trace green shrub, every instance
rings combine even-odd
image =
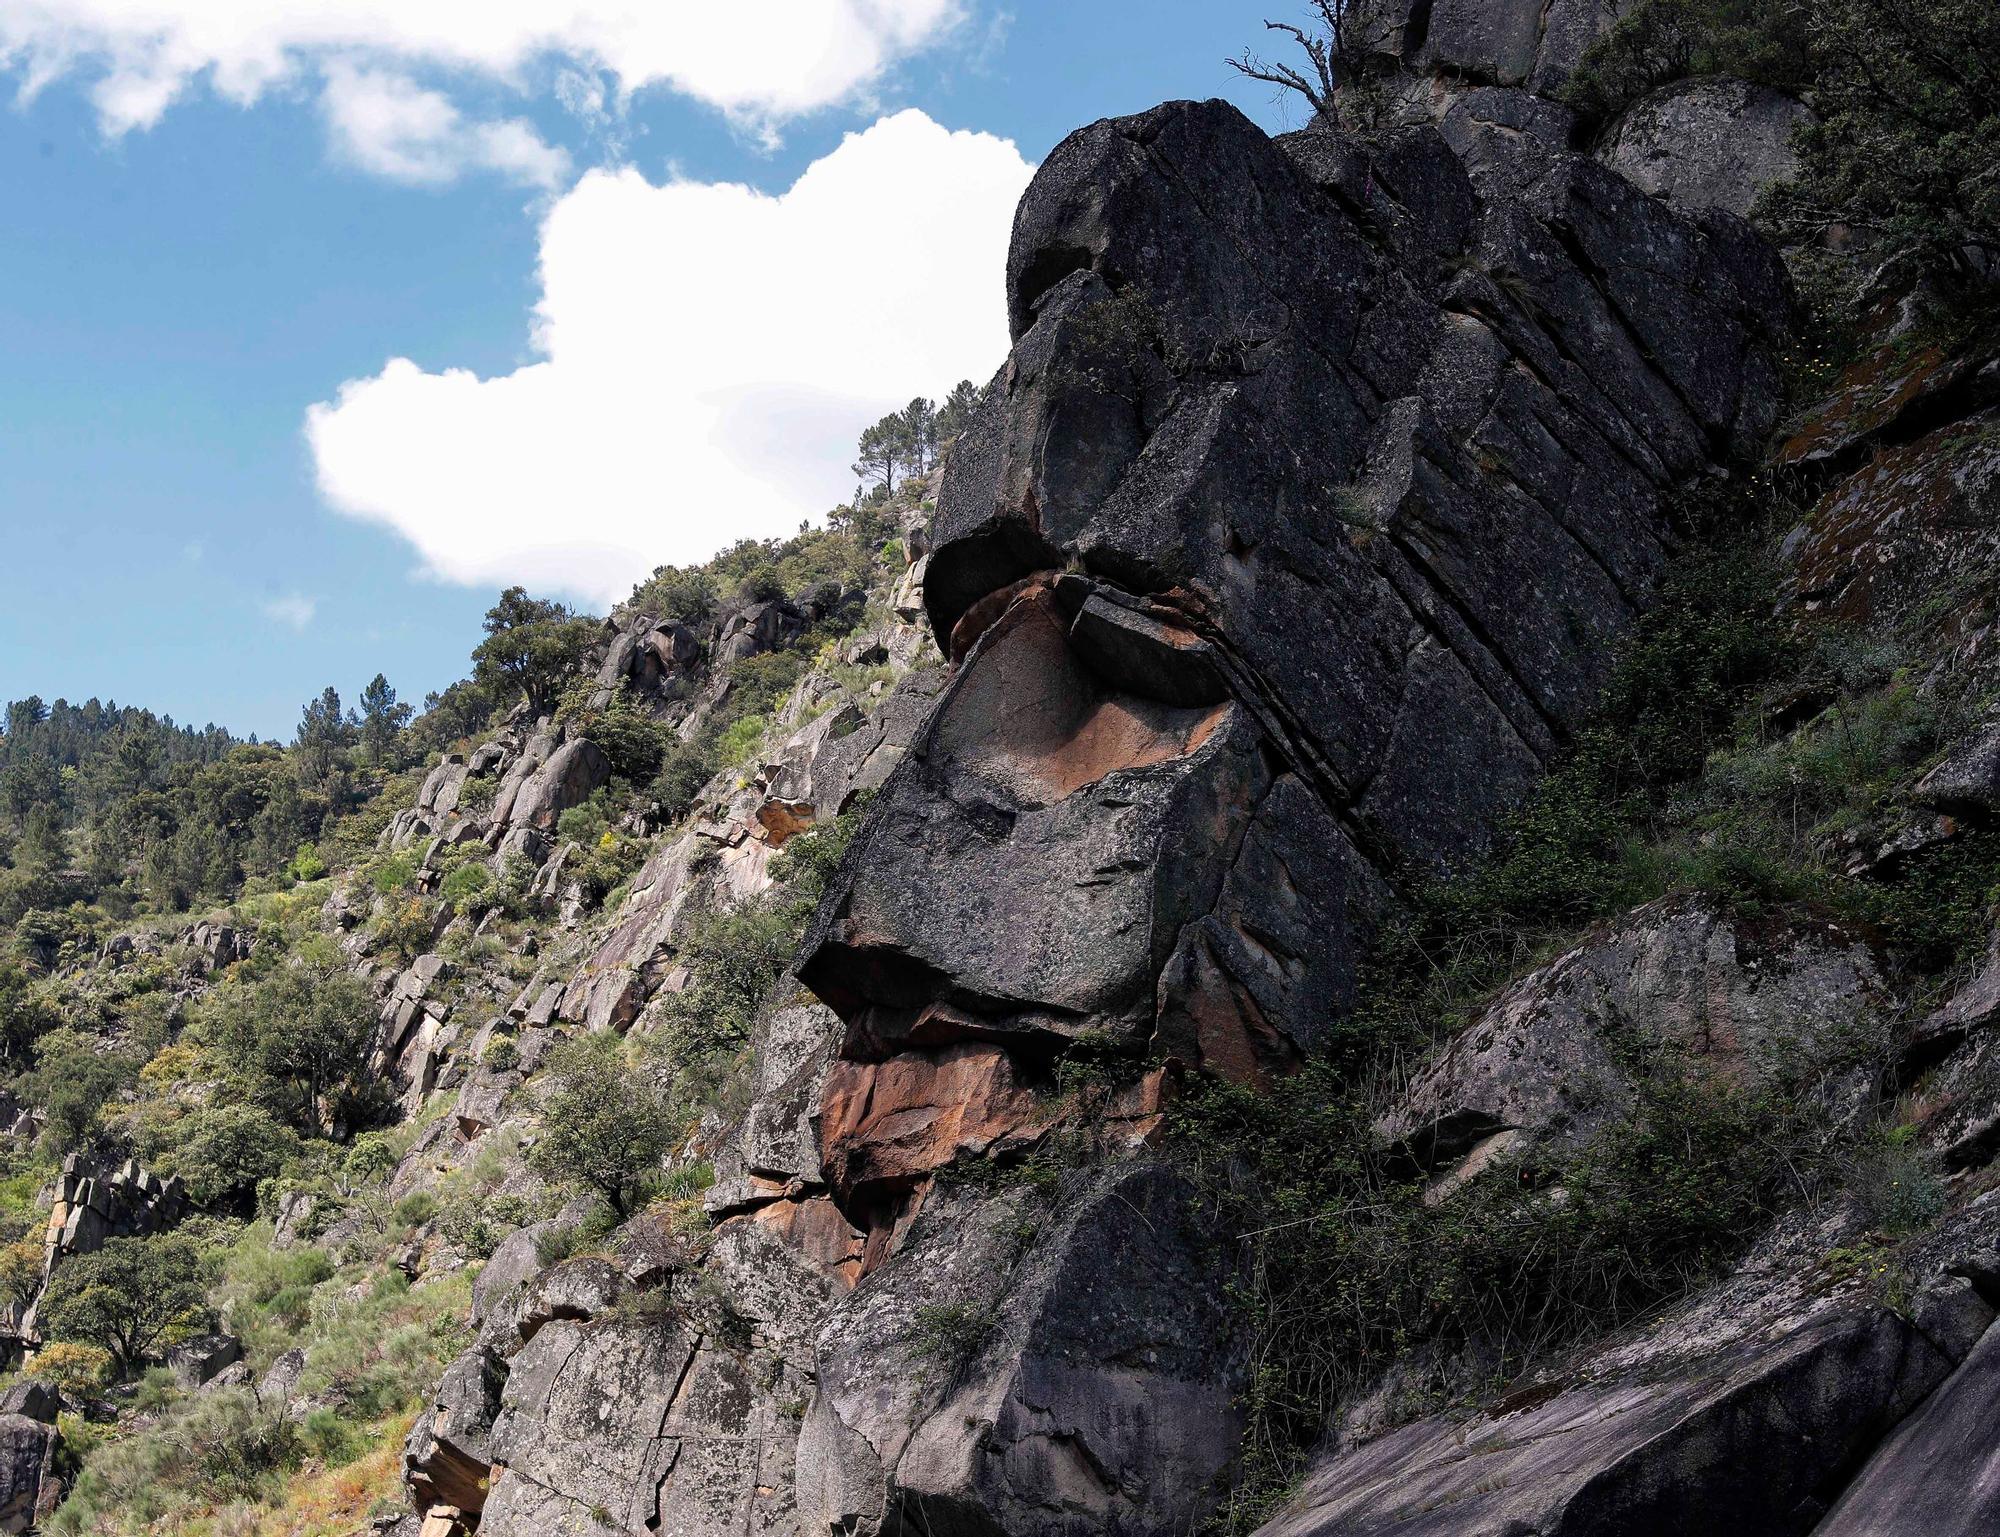
[[[311,1410],[298,1425],[299,1439],[305,1451],[330,1469],[345,1466],[367,1449],[367,1442],[336,1410],[322,1407]]]
[[[407,1228],[416,1228],[428,1223],[437,1213],[439,1206],[438,1198],[426,1191],[415,1191],[399,1199],[392,1209],[392,1217],[395,1222]]]
[[[1587,50],[1562,94],[1586,119],[1603,120],[1660,85],[1695,76],[1729,73],[1796,91],[1811,78],[1802,9],[1768,5],[1755,0],[1641,0]]]
[[[1695,1074],[1665,1055],[1640,1066],[1638,1101],[1625,1121],[1572,1154],[1529,1160],[1483,1176],[1442,1200],[1427,1199],[1423,1181],[1399,1169],[1373,1134],[1374,1111],[1346,1073],[1321,1062],[1263,1092],[1204,1082],[1173,1112],[1171,1140],[1245,1260],[1246,1302],[1254,1335],[1243,1487],[1225,1525],[1251,1525],[1297,1474],[1343,1397],[1419,1346],[1498,1359],[1503,1377],[1557,1346],[1626,1321],[1707,1277],[1761,1227],[1810,1161],[1815,1132],[1809,1112]]]
[[[370,870],[368,877],[370,884],[377,893],[386,897],[392,896],[409,885],[414,878],[417,866],[414,858],[405,852],[389,855]]]
[[[467,862],[450,871],[440,885],[441,898],[456,911],[462,914],[482,909],[486,904],[481,900],[493,885],[493,876],[485,864],[478,862]]]

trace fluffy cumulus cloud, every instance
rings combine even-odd
[[[422,87],[402,74],[336,63],[328,69],[321,102],[334,148],[342,158],[364,170],[409,183],[441,183],[473,168],[490,170],[529,185],[552,189],[568,177],[568,154],[544,142],[532,126],[523,120],[468,121],[444,94]]]
[[[307,431],[323,496],[338,510],[396,528],[413,543],[433,576],[488,585],[522,582],[608,602],[656,564],[700,559],[733,537],[784,534],[843,495],[857,428],[917,393],[938,393],[962,376],[984,379],[1005,353],[1003,264],[1012,212],[1032,170],[1011,143],[983,134],[947,131],[918,111],[904,111],[850,136],[777,197],[740,185],[674,181],[654,186],[633,170],[592,171],[550,207],[542,227],[533,363],[492,379],[397,359],[308,412]],[[921,188],[922,224],[904,218]]]
[[[0,62],[17,71],[28,94],[72,72],[87,77],[100,118],[112,134],[150,126],[203,76],[224,96],[242,103],[328,59],[362,57],[376,64],[467,72],[515,84],[535,62],[555,58],[610,73],[624,92],[659,83],[752,122],[766,125],[847,98],[877,77],[895,59],[936,39],[958,19],[960,0],[651,0],[0,0]]]

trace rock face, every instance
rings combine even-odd
[[[1270,141],[1226,105],[1179,103],[1076,133],[1049,157],[1020,207],[1008,264],[1014,352],[947,468],[925,572],[925,608],[954,672],[880,794],[810,938],[799,976],[841,1019],[831,1063],[815,1066],[823,1188],[863,1240],[864,1283],[830,1317],[815,1352],[820,1391],[801,1442],[801,1508],[813,1529],[899,1530],[916,1520],[954,1530],[1152,1532],[1185,1526],[1219,1494],[1235,1436],[1229,1406],[1240,1366],[1223,1317],[1201,1313],[1224,1285],[1160,1172],[1137,1165],[1015,1253],[1016,1204],[943,1193],[940,1170],[1033,1146],[1049,1129],[1049,1061],[1080,1036],[1184,1070],[1258,1081],[1312,1047],[1353,999],[1359,952],[1403,880],[1470,855],[1558,750],[1602,682],[1607,640],[1644,605],[1666,555],[1667,504],[1680,482],[1754,446],[1771,424],[1772,347],[1788,316],[1776,260],[1726,212],[1688,219],[1563,145],[1562,114],[1514,91],[1467,94],[1442,126],[1402,129],[1366,146],[1318,131]],[[1536,19],[1524,40],[1490,35],[1495,79],[1532,72],[1544,36]],[[922,1370],[959,1306],[995,1322],[939,1370]],[[1693,916],[1670,946],[1704,955],[1716,920]],[[1868,975],[1846,961],[1850,1003]],[[1100,1303],[1092,1332],[1062,1333]]]
[[[1664,559],[1665,502],[1675,485],[1770,426],[1771,351],[1787,312],[1776,260],[1726,213],[1688,222],[1604,168],[1509,125],[1537,104],[1503,92],[1450,127],[1401,129],[1369,147],[1320,132],[1271,141],[1226,105],[1179,103],[1081,131],[1052,153],[1021,205],[1008,264],[1014,352],[946,473],[925,580],[928,616],[957,669],[872,813],[841,891],[823,908],[800,975],[846,1022],[840,1093],[895,1126],[899,1095],[928,1096],[939,1053],[994,1042],[1015,1059],[1011,1074],[980,1073],[981,1094],[1004,1094],[1084,1030],[1242,1079],[1283,1068],[1352,998],[1356,955],[1399,878],[1473,853],[1564,740],[1601,681],[1606,639],[1642,605]],[[898,1223],[922,1173],[904,1160],[893,1179],[841,1190],[850,1217],[873,1231]],[[866,1127],[827,1148],[831,1167],[865,1166]],[[1641,279],[1625,255],[1642,246],[1656,268]]]
[[[1823,1523],[1814,1529],[1817,1537],[1871,1537],[1897,1531],[1926,1532],[1941,1537],[1968,1537],[2000,1526],[2000,1467],[1996,1467],[1993,1427],[2000,1412],[2000,1331],[1990,1325],[1976,1346],[1938,1390],[1872,1458]]]
[[[1765,186],[1796,174],[1797,158],[1790,144],[1793,131],[1813,115],[1791,96],[1746,81],[1713,77],[1669,84],[1632,105],[1612,124],[1596,157],[1647,192],[1690,214],[1714,207],[1745,217]]]
[[[821,1333],[815,1358],[820,1390],[799,1442],[799,1497],[805,1529],[870,1533],[912,1530],[1131,1534],[1176,1530],[1223,1487],[1241,1428],[1233,1401],[1242,1371],[1227,1301],[1227,1265],[1192,1222],[1180,1180],[1159,1167],[1142,1166],[1109,1172],[1064,1215],[1045,1214],[1031,1195],[938,1202],[919,1220],[899,1261],[836,1309]]]
[[[611,1249],[538,1271],[534,1229],[503,1242],[474,1287],[479,1334],[411,1435],[407,1471],[421,1507],[495,1537],[570,1531],[1152,1536],[1196,1528],[1229,1487],[1248,1361],[1231,1295],[1237,1258],[1214,1242],[1184,1180],[1146,1147],[1176,1082],[1197,1072],[1262,1083],[1325,1039],[1354,1001],[1361,951],[1408,883],[1472,857],[1569,739],[1604,680],[1610,639],[1646,606],[1667,557],[1674,497],[1763,439],[1790,306],[1778,262],[1726,211],[1686,215],[1569,148],[1568,114],[1511,86],[1565,73],[1603,13],[1556,5],[1412,7],[1394,45],[1463,76],[1438,120],[1357,142],[1317,130],[1272,141],[1224,103],[1177,103],[1073,134],[1047,160],[1019,209],[1007,269],[1013,352],[954,451],[900,611],[921,609],[948,668],[916,670],[871,714],[802,689],[775,714],[792,734],[750,771],[705,789],[688,832],[654,853],[610,927],[519,992],[520,1062],[554,1029],[645,1031],[652,1000],[683,984],[672,936],[692,890],[754,895],[787,840],[874,797],[813,924],[790,995],[757,1023],[748,1111],[700,1135],[717,1171],[698,1257],[646,1214]],[[1748,1061],[1788,966],[1847,989],[1828,1007],[1864,1012],[1873,974],[1833,937],[1787,939],[1755,977],[1744,936],[1712,912],[1655,916],[1655,970],[1708,966],[1708,1013],[1644,976],[1644,943],[1616,938],[1543,978],[1546,1009],[1585,1057],[1601,1006],[1658,1014],[1663,1034],[1727,1025],[1726,1070]],[[487,848],[548,854],[549,809],[593,788],[590,747],[545,724],[508,742],[483,824]],[[1825,1349],[1884,1376],[1854,1400],[1852,1442],[1948,1369],[1894,1315],[1858,1306],[1824,1313]],[[1133,1068],[1091,1127],[1113,1160],[1055,1183],[1012,1180],[1009,1162],[1076,1130],[1062,1066],[1079,1042]],[[1395,1133],[1436,1157],[1446,1122],[1562,1133],[1560,1105],[1526,1103],[1516,1080],[1458,1070]],[[805,616],[770,602],[734,614],[715,639],[717,664],[784,642]],[[598,687],[632,682],[657,631],[635,622],[608,639]],[[480,1137],[500,1112],[493,1085],[468,1075],[453,1136]],[[1660,1388],[1652,1434],[1724,1390],[1705,1380]],[[1747,1384],[1799,1375],[1746,1341],[1722,1368]],[[440,769],[421,815],[441,825],[471,763]],[[725,672],[690,707],[682,732],[728,698]],[[857,665],[911,649],[894,633],[854,650]],[[1449,1430],[1403,1459],[1447,1458]]]
[[[1442,85],[1455,82],[1524,87],[1540,93],[1554,93],[1568,80],[1591,42],[1614,21],[1623,7],[1594,0],[1410,0],[1385,0],[1359,11],[1371,28],[1373,46],[1382,56]]]
[[[27,1531],[52,1513],[62,1491],[55,1474],[55,1456],[61,1439],[53,1424],[17,1413],[0,1413],[0,1532],[15,1533]]]

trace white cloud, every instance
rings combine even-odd
[[[336,152],[349,163],[392,179],[415,183],[446,183],[472,167],[492,170],[529,185],[552,189],[568,177],[569,157],[563,149],[546,144],[531,125],[521,120],[469,122],[447,97],[396,72],[361,68],[337,60],[328,69],[320,102]]]
[[[312,622],[317,610],[316,598],[293,592],[273,596],[262,601],[259,606],[266,618],[301,632]]]
[[[655,187],[634,171],[593,171],[551,207],[541,228],[541,298],[534,317],[535,362],[493,379],[396,360],[308,412],[307,431],[323,496],[339,511],[394,527],[415,545],[431,575],[493,586],[517,581],[609,602],[656,564],[702,558],[735,537],[786,534],[851,490],[846,471],[858,427],[917,393],[938,393],[962,376],[983,380],[1005,354],[1003,265],[1013,208],[1032,170],[1009,141],[946,129],[908,110],[849,136],[776,198],[744,186],[675,180]]]
[[[113,134],[150,126],[204,73],[222,96],[246,103],[313,64],[360,55],[377,64],[461,71],[518,86],[530,65],[551,58],[610,73],[624,93],[660,83],[756,125],[766,125],[849,98],[901,57],[939,38],[959,20],[960,0],[629,0],[0,0],[0,66],[18,71],[28,95],[70,72],[86,75],[104,128]]]

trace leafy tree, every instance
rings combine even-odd
[[[772,564],[764,564],[751,568],[737,582],[736,595],[748,603],[782,600],[786,595],[784,583],[776,566]]]
[[[938,442],[937,411],[933,401],[917,396],[897,417],[897,434],[906,469],[911,473],[920,475],[928,472],[934,461]]]
[[[851,469],[861,483],[879,485],[888,493],[893,494],[897,469],[903,464],[902,427],[896,415],[883,418],[863,431],[857,443],[857,458]]]
[[[39,806],[56,804],[61,794],[60,770],[52,758],[39,754],[30,754],[7,764],[0,772],[0,806],[17,818],[25,819]]]
[[[592,620],[575,617],[567,607],[555,602],[530,598],[521,586],[508,588],[483,621],[487,637],[474,652],[475,679],[500,691],[518,690],[535,714],[545,713],[553,707],[561,686],[591,644],[597,628]]]
[[[111,1238],[98,1252],[70,1257],[56,1271],[45,1294],[40,1317],[46,1333],[53,1338],[96,1346],[108,1352],[121,1376],[127,1373],[175,1332],[198,1323],[204,1309],[206,1273],[199,1252],[190,1238],[177,1234],[151,1238]]]
[[[652,614],[662,621],[694,625],[709,617],[715,610],[719,596],[713,578],[703,569],[662,566],[635,588],[631,603],[635,611]]]
[[[0,1297],[23,1307],[32,1302],[41,1289],[44,1259],[44,1245],[31,1233],[0,1247]]]
[[[652,784],[651,791],[667,821],[677,821],[691,809],[699,793],[720,766],[712,743],[702,737],[687,741],[675,741],[668,746]]]
[[[366,1109],[369,1085],[365,1062],[376,1024],[376,1008],[366,985],[325,956],[308,956],[262,979],[216,990],[204,1001],[196,1032],[232,1060],[252,1069],[251,1092],[271,1110],[288,1115],[307,1133],[317,1135],[332,1121],[344,1120]]]
[[[30,1062],[35,1041],[59,1023],[57,1011],[38,995],[26,970],[14,960],[0,960],[0,1070],[17,1070]]]
[[[44,1111],[44,1144],[59,1156],[80,1147],[98,1127],[106,1106],[137,1079],[138,1063],[123,1053],[104,1050],[90,1037],[70,1027],[59,1027],[44,1034],[35,1044],[37,1068],[16,1081],[23,1099]]]
[[[180,1128],[173,1154],[173,1169],[182,1177],[191,1200],[209,1207],[254,1191],[260,1181],[277,1175],[297,1150],[297,1137],[262,1107],[244,1103],[211,1105],[191,1114]]]
[[[434,691],[426,695],[420,728],[423,736],[432,743],[441,746],[471,735],[483,728],[493,713],[494,701],[485,684],[472,680],[462,680],[451,685],[441,693]]]
[[[45,871],[58,869],[66,862],[67,848],[58,807],[53,802],[46,801],[33,805],[27,814],[22,837],[14,853],[16,862],[26,868]]]
[[[617,1038],[599,1034],[568,1042],[551,1054],[548,1071],[554,1089],[543,1102],[541,1134],[528,1155],[532,1169],[551,1182],[596,1193],[621,1220],[632,1211],[635,1198],[656,1171],[680,1128],[654,1083],[625,1063]]]
[[[1793,184],[1773,189],[1762,209],[1768,225],[1789,240],[1813,239],[1841,225],[1862,238],[1874,266],[1890,260],[1958,283],[1970,283],[2000,260],[2000,33],[1990,0],[1804,0],[1803,17],[1813,76],[1810,100],[1819,117],[1797,135],[1801,167]]]
[[[359,744],[364,757],[370,765],[379,766],[391,760],[398,737],[410,721],[413,711],[410,705],[398,702],[397,692],[379,672],[365,688],[361,696]]]
[[[54,1341],[36,1353],[34,1372],[36,1377],[47,1382],[64,1396],[73,1399],[84,1399],[95,1395],[105,1384],[111,1365],[110,1353],[97,1346],[69,1341]]]

